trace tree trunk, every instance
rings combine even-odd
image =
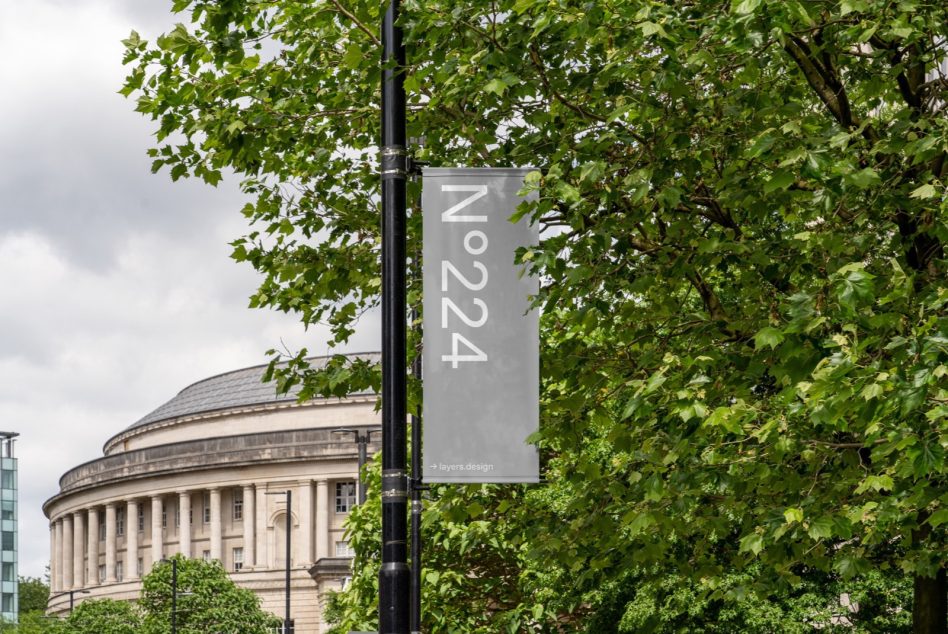
[[[945,569],[940,569],[935,578],[916,576],[914,580],[913,627],[913,634],[946,634],[948,630],[948,583]]]

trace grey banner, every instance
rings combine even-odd
[[[537,310],[529,310],[529,296],[538,292],[538,282],[514,264],[516,248],[538,243],[538,229],[524,218],[515,224],[509,221],[522,199],[517,195],[530,169],[424,169],[422,201],[424,229],[424,345],[423,476],[430,483],[460,483],[539,482],[538,450],[525,439],[539,428],[539,318]]]

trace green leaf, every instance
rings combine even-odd
[[[846,180],[861,189],[865,189],[875,185],[882,181],[878,173],[872,168],[868,167],[850,174],[846,178]]]
[[[757,332],[754,338],[755,344],[755,348],[760,349],[764,347],[768,347],[772,349],[776,348],[780,343],[784,341],[784,335],[781,330],[773,327],[766,327]]]
[[[750,552],[756,556],[764,549],[764,540],[762,535],[756,532],[744,536],[740,539],[739,546],[739,552]]]
[[[824,539],[832,537],[833,531],[833,522],[831,518],[823,517],[809,522],[808,531],[809,536],[815,540]]]
[[[492,93],[501,96],[507,89],[507,84],[498,78],[492,79],[484,85],[484,91]]]
[[[777,190],[785,190],[795,181],[795,177],[791,172],[785,171],[779,171],[774,173],[767,183],[765,183],[763,189],[764,193],[771,193]]]
[[[639,25],[640,31],[641,29],[643,35],[647,37],[655,34],[659,34],[665,36],[666,34],[664,30],[661,25],[651,21],[645,21]]]
[[[915,456],[912,463],[915,476],[921,478],[931,474],[940,473],[944,465],[944,461],[945,451],[939,443],[932,442],[923,444],[916,448],[914,452]]]
[[[731,8],[732,12],[739,14],[749,14],[754,12],[761,4],[762,0],[732,0]]]
[[[645,387],[644,394],[650,394],[657,390],[666,382],[668,377],[662,372],[657,372],[650,377]]]
[[[909,195],[913,198],[920,199],[931,199],[939,195],[934,185],[929,183],[920,186],[912,191]]]
[[[343,57],[343,63],[345,67],[352,69],[358,68],[362,61],[363,61],[364,53],[361,46],[356,42],[350,42]]]
[[[840,7],[840,15],[843,16],[853,12],[866,10],[867,5],[865,0],[841,0]]]
[[[871,400],[884,394],[884,387],[878,383],[870,383],[864,387],[860,394],[864,400]]]
[[[623,523],[630,532],[631,535],[635,535],[641,533],[654,524],[654,520],[650,514],[632,511],[623,518]]]
[[[785,520],[787,524],[802,523],[804,518],[804,514],[802,509],[796,508],[789,508],[784,511]]]
[[[891,477],[887,475],[871,475],[866,477],[856,490],[856,494],[860,494],[870,489],[877,492],[880,491],[891,491],[894,487],[894,483]]]
[[[743,429],[741,425],[741,417],[729,407],[718,407],[706,418],[704,425],[711,427],[720,427],[733,434],[739,434],[743,433]]]
[[[932,513],[929,517],[927,521],[931,526],[936,528],[943,524],[948,523],[948,508],[941,508]]]
[[[852,579],[867,572],[871,569],[868,563],[863,558],[848,556],[843,556],[838,559],[833,568],[846,580]]]
[[[590,161],[580,167],[580,180],[588,182],[594,182],[599,180],[606,171],[606,163],[603,161]]]

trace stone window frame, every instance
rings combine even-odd
[[[354,551],[347,540],[341,540],[335,542],[334,547],[334,553],[335,557],[342,557],[349,558],[354,557]]]
[[[243,496],[243,489],[234,489],[232,497],[232,517],[234,521],[239,521],[243,520],[244,501]]]
[[[357,502],[357,497],[356,482],[353,480],[346,480],[335,482],[335,512],[338,514],[348,514]],[[345,486],[348,490],[344,489]]]

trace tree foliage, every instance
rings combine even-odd
[[[0,632],[14,634],[64,634],[64,623],[57,618],[46,616],[43,612],[31,611],[29,612],[20,612],[18,622],[14,625],[12,624],[0,626]]]
[[[857,581],[873,570],[930,579],[942,566],[948,546],[945,448],[948,444],[948,286],[945,266],[947,125],[945,68],[948,6],[925,0],[691,0],[686,2],[541,0],[406,0],[402,17],[408,52],[409,132],[428,137],[420,157],[439,165],[536,165],[527,185],[541,196],[526,212],[545,229],[541,243],[516,256],[541,276],[543,415],[539,437],[548,484],[545,490],[439,489],[432,509],[459,534],[432,542],[469,555],[455,539],[468,535],[478,554],[500,553],[514,576],[508,584],[523,594],[541,579],[548,592],[531,601],[529,628],[579,623],[596,592],[628,574],[672,574],[710,600],[734,596],[730,580],[752,573],[738,588],[765,596],[799,586],[810,573]],[[150,45],[134,33],[125,43],[131,72],[123,90],[158,127],[153,167],[215,183],[232,170],[255,200],[243,210],[256,229],[234,243],[234,256],[263,274],[252,305],[299,313],[305,324],[329,323],[337,343],[348,339],[361,313],[378,303],[377,120],[379,3],[356,1],[275,2],[176,0],[186,21]],[[309,368],[302,350],[277,376],[283,386],[302,381],[305,397],[378,384],[372,368],[336,359],[326,371]],[[486,520],[511,542],[494,548],[479,523]],[[417,250],[421,227],[413,215],[409,253]],[[453,586],[440,576],[428,585],[449,597]],[[486,613],[508,619],[511,607],[493,603]],[[456,583],[494,583],[477,574]]]
[[[260,608],[259,599],[252,591],[237,587],[218,562],[208,562],[176,556],[178,571],[176,622],[178,634],[206,634],[210,632],[252,634],[271,634],[281,621]],[[172,567],[170,560],[157,565],[144,578],[141,598],[137,603],[107,599],[82,599],[67,617],[61,620],[35,612],[21,615],[20,622],[13,631],[25,634],[168,634],[171,630],[172,590]]]
[[[42,612],[46,610],[50,592],[48,584],[41,579],[37,578],[20,576],[18,587],[19,613]]]
[[[173,559],[177,562],[177,584],[178,594],[176,612],[177,630],[179,634],[203,634],[209,632],[239,632],[243,634],[270,634],[280,622],[277,618],[261,609],[259,598],[250,590],[237,587],[220,564],[176,555]],[[141,631],[147,634],[164,634],[170,631],[172,604],[172,565],[170,560],[156,567],[144,578],[141,598],[139,604],[143,614]]]
[[[134,604],[128,602],[109,599],[97,599],[79,602],[65,620],[62,628],[62,634],[138,634],[142,625],[142,617],[140,612]]]

